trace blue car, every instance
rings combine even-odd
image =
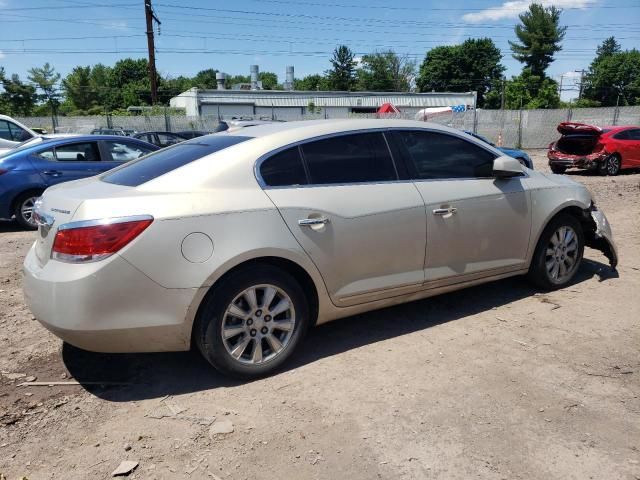
[[[20,225],[28,229],[37,228],[33,214],[34,203],[47,187],[63,182],[80,179],[96,175],[159,149],[159,147],[133,138],[118,136],[107,136],[85,135],[62,137],[39,137],[0,154],[0,218],[15,218]]]
[[[476,134],[470,131],[466,131],[464,132],[496,148],[504,153],[509,156],[518,160],[522,164],[530,169],[534,169],[532,160],[530,158],[527,153],[521,150],[513,148],[498,147],[492,142],[486,138],[478,134]]]

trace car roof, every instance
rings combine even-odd
[[[215,135],[233,135],[257,138],[271,136],[280,136],[297,137],[301,139],[350,131],[392,128],[416,128],[438,130],[459,135],[465,135],[462,131],[434,123],[411,120],[389,119],[329,119],[325,120],[309,120],[267,123],[234,130],[215,133]]]

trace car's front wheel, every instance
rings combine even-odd
[[[541,235],[533,257],[528,276],[532,282],[543,289],[550,290],[562,288],[569,283],[577,271],[581,263],[584,249],[584,236],[580,222],[573,216],[566,214],[560,214],[551,220]]]
[[[253,378],[270,374],[288,360],[301,341],[310,323],[308,302],[302,289],[296,280],[284,270],[268,265],[255,265],[250,268],[244,268],[231,273],[205,298],[195,325],[194,337],[200,351],[209,362],[222,373],[241,378]]]

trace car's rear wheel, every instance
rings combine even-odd
[[[612,154],[605,160],[606,174],[612,176],[618,175],[621,169],[621,157],[617,154]]]
[[[23,228],[31,230],[37,229],[37,225],[35,221],[34,212],[36,200],[40,197],[40,192],[26,192],[17,198],[14,205],[14,213],[16,220]]]
[[[555,174],[561,174],[565,173],[566,169],[566,167],[551,165],[550,167],[552,172]]]
[[[528,276],[533,283],[542,288],[552,290],[564,287],[569,283],[577,271],[581,263],[584,249],[584,236],[580,222],[573,216],[566,214],[560,214],[551,220],[540,237],[532,261]]]
[[[222,373],[241,378],[254,378],[272,373],[291,356],[302,339],[310,323],[308,302],[302,289],[295,279],[285,271],[269,265],[254,266],[231,273],[205,298],[195,325],[194,337],[200,351],[209,362]]]

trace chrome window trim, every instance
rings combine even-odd
[[[61,231],[71,229],[91,227],[93,226],[108,225],[135,221],[150,220],[154,220],[153,216],[144,214],[146,215],[137,215],[122,217],[111,217],[100,219],[85,220],[79,221],[74,221],[63,224],[58,227],[58,231]]]
[[[407,127],[381,127],[369,129],[361,129],[339,132],[312,137],[287,144],[260,156],[254,163],[254,175],[262,190],[281,189],[314,188],[322,187],[382,184],[423,182],[462,180],[478,180],[485,179],[496,180],[496,177],[456,177],[433,179],[401,179],[382,181],[352,182],[346,183],[290,185],[282,186],[269,186],[264,180],[260,172],[261,164],[272,156],[290,148],[296,147],[301,148],[304,144],[335,137],[353,134],[370,133],[382,133],[391,157],[396,174],[399,177],[395,158],[384,133],[394,131],[413,131],[437,133],[457,137],[489,152],[497,158],[503,155],[500,151],[461,131],[460,135],[456,132],[443,131],[431,128]],[[528,173],[523,170],[522,174],[511,178],[529,178]]]

